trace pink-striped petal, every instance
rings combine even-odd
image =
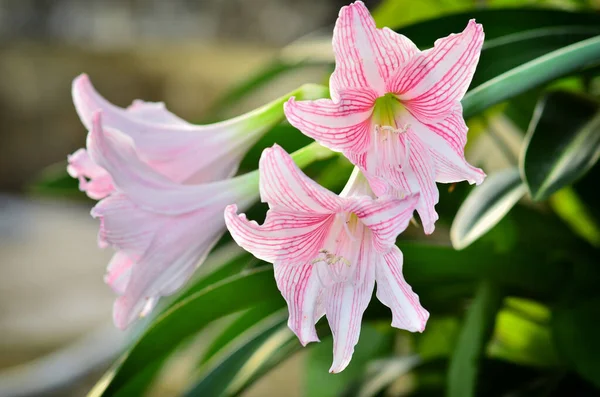
[[[386,252],[394,245],[398,235],[406,229],[420,198],[418,193],[406,197],[402,199],[391,197],[381,197],[374,200],[367,198],[360,199],[355,203],[356,207],[353,211],[365,226],[370,229],[375,250],[381,253]]]
[[[423,225],[424,232],[427,234],[432,234],[435,228],[435,223],[439,217],[435,210],[435,206],[439,200],[439,193],[435,181],[435,165],[429,149],[413,131],[408,131],[403,138],[408,142],[410,150],[409,157],[405,164],[406,170],[404,171],[400,168],[394,169],[390,168],[389,181],[400,197],[404,197],[407,194],[418,192],[420,198],[417,204],[416,209]]]
[[[269,210],[265,221],[262,226],[253,221],[249,221],[244,214],[237,215],[237,205],[229,205],[225,210],[225,221],[228,229],[236,243],[259,259],[275,264],[300,265],[308,262],[314,258],[323,246],[333,222],[334,215],[293,213],[289,211]]]
[[[115,323],[119,328],[123,329],[130,325],[135,319],[151,310],[159,297],[171,295],[186,283],[220,237],[224,230],[224,221],[218,208],[206,208],[186,214],[174,216],[159,216],[155,219],[156,227],[151,243],[133,265],[131,275],[124,292],[116,301],[114,306],[113,317]]]
[[[90,198],[98,200],[104,198],[114,191],[114,187],[112,179],[105,170],[94,163],[89,156],[88,152],[84,149],[79,149],[68,157],[68,162],[67,171],[70,176],[79,180],[79,189],[85,192]]]
[[[271,104],[244,115],[218,123],[202,126],[191,125],[169,112],[162,103],[135,102],[127,109],[115,106],[102,97],[94,88],[86,75],[82,75],[74,80],[72,90],[73,101],[82,122],[89,131],[93,126],[94,114],[98,111],[102,111],[105,126],[128,135],[134,142],[138,156],[155,170],[174,182],[199,183],[215,181],[230,177],[236,172],[239,163],[246,152],[261,136],[280,120],[279,113],[269,112],[273,105]],[[253,117],[262,117],[262,122],[251,122]]]
[[[415,117],[411,115],[404,116],[421,140],[430,148],[436,169],[436,181],[444,183],[452,183],[466,180],[471,184],[478,184],[482,183],[485,177],[485,173],[480,169],[472,166],[465,160],[464,149],[467,139],[467,134],[468,128],[462,116],[462,108],[459,104],[445,119],[435,122],[421,122]]]
[[[437,120],[446,116],[463,97],[471,81],[478,62],[484,38],[483,27],[472,20],[461,34],[452,34],[445,38],[437,40],[433,48],[423,52],[413,58],[393,76],[387,81],[387,91],[397,94],[404,106],[419,119]]]
[[[385,80],[401,65],[410,59],[418,50],[410,40],[387,29],[380,30],[376,28],[375,23],[368,10],[360,0],[341,9],[333,33],[333,46],[336,63],[336,68],[330,79],[330,87],[332,98],[337,101],[340,91],[349,88],[370,88],[376,92],[378,97],[385,94]]]
[[[264,150],[259,163],[261,200],[268,203],[271,208],[284,209],[311,214],[331,214],[339,211],[344,203],[343,199],[321,186],[305,175],[294,162],[290,155],[277,144]]]
[[[162,213],[175,215],[190,212],[214,204],[224,205],[236,201],[239,197],[244,185],[242,181],[245,177],[204,184],[192,185],[184,185],[173,182],[154,170],[138,157],[133,141],[130,137],[110,128],[103,128],[101,114],[97,112],[90,132],[87,145],[92,160],[107,171],[112,177],[117,190],[125,193],[129,199],[141,208]]]
[[[326,289],[324,297],[326,314],[333,336],[334,345],[333,354],[333,362],[329,372],[337,373],[346,368],[352,357],[355,346],[359,339],[362,317],[370,301],[374,289],[375,269],[377,261],[382,259],[374,251],[369,242],[363,240],[353,280],[337,283]]]
[[[309,342],[320,341],[316,332],[315,325],[323,314],[323,310],[318,307],[323,305],[319,302],[322,292],[322,286],[315,272],[316,267],[312,264],[296,265],[278,264],[274,266],[275,277],[278,287],[287,303],[289,312],[288,326],[297,336],[303,346],[306,346]]]
[[[289,123],[306,135],[316,140],[323,145],[335,151],[343,151],[348,150],[361,152],[365,150],[370,141],[370,120],[377,94],[368,88],[362,91],[354,90],[343,91],[337,101],[323,99],[312,101],[296,101],[291,97],[284,106],[284,111]]]
[[[398,247],[394,246],[390,252],[384,255],[384,260],[377,263],[376,266],[377,297],[380,301],[391,309],[393,317],[392,326],[398,328],[407,330],[413,332],[421,332],[425,329],[426,323],[429,317],[429,313],[421,306],[418,295],[413,292],[411,287],[406,282],[402,274],[403,258],[402,253]]]

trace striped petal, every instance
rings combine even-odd
[[[224,229],[224,222],[219,212],[212,209],[206,209],[183,215],[168,217],[161,222],[149,247],[137,260],[133,267],[131,276],[123,295],[117,299],[114,306],[113,317],[115,323],[119,328],[124,329],[150,309],[149,302],[155,302],[159,297],[171,295],[186,283],[220,237]]]
[[[412,59],[393,76],[387,82],[387,91],[395,93],[410,112],[421,120],[436,120],[445,117],[463,97],[470,84],[478,62],[484,38],[483,27],[472,20],[461,34],[452,34],[435,42],[434,47],[419,54]]]
[[[337,373],[346,368],[352,357],[355,346],[359,339],[362,317],[370,301],[374,288],[375,266],[380,257],[373,249],[368,241],[363,240],[360,251],[356,269],[353,281],[337,283],[326,289],[324,295],[326,316],[332,332],[334,344],[333,351],[333,362],[329,372]]]
[[[424,144],[428,146],[432,154],[436,169],[436,181],[444,183],[452,183],[466,180],[471,184],[479,184],[483,182],[485,174],[481,169],[471,166],[465,159],[464,149],[467,139],[467,134],[468,128],[462,116],[462,108],[459,104],[445,119],[435,122],[421,122],[415,117],[409,114],[405,117]]]
[[[244,214],[237,215],[237,205],[230,205],[225,210],[225,221],[228,229],[236,243],[259,259],[275,264],[300,265],[308,262],[314,258],[322,247],[331,227],[334,218],[332,215],[295,213],[289,211],[269,210],[265,221],[261,226],[253,221],[249,221]]]
[[[252,112],[223,122],[203,126],[191,125],[168,111],[162,103],[153,103],[136,101],[126,110],[110,103],[95,90],[87,75],[82,75],[74,80],[72,88],[73,101],[82,122],[88,130],[92,129],[96,111],[102,111],[105,126],[128,135],[134,142],[139,157],[154,169],[174,182],[202,183],[220,180],[232,176],[236,171],[240,161],[249,148],[267,131],[281,120],[280,108],[281,100],[276,101]]]
[[[390,197],[383,197],[374,200],[366,198],[357,200],[356,207],[353,211],[366,227],[370,229],[374,246],[378,252],[386,252],[394,245],[398,235],[405,230],[412,216],[419,199],[419,193],[401,199]]]
[[[370,120],[377,94],[370,89],[360,90],[344,90],[337,101],[323,99],[312,101],[296,101],[292,97],[284,106],[284,111],[289,123],[306,135],[316,140],[323,145],[335,151],[343,151],[348,150],[361,152],[365,150],[370,140],[369,132]]]
[[[414,332],[421,332],[425,329],[426,323],[429,317],[429,313],[421,306],[418,295],[413,292],[411,287],[406,282],[402,274],[403,257],[402,253],[398,247],[394,246],[390,252],[384,255],[384,261],[379,261],[376,265],[376,274],[377,290],[376,295],[379,300],[391,309],[393,317],[392,326]]]
[[[365,5],[360,1],[341,8],[333,33],[333,46],[336,63],[335,70],[330,79],[330,87],[332,98],[337,101],[340,91],[349,88],[370,88],[376,92],[378,97],[385,94],[385,81],[398,67],[410,59],[418,50],[410,40],[387,29],[379,30]]]
[[[418,192],[420,198],[417,204],[416,209],[423,225],[425,234],[432,234],[435,228],[435,223],[439,217],[435,210],[435,206],[439,200],[439,193],[435,181],[435,164],[428,148],[413,131],[408,131],[403,138],[407,141],[410,149],[410,155],[406,162],[404,172],[401,167],[394,169],[390,168],[389,181],[400,197],[405,197],[405,195]]]
[[[336,212],[343,206],[344,200],[307,177],[294,162],[290,155],[277,144],[272,147],[265,149],[262,154],[259,163],[261,200],[268,203],[270,207],[309,214],[331,214]]]
[[[68,162],[67,171],[70,176],[79,180],[79,189],[87,194],[91,198],[97,200],[104,198],[114,191],[113,181],[108,172],[94,163],[85,149],[79,149],[68,157]]]
[[[315,271],[316,267],[312,264],[296,265],[292,265],[276,264],[274,268],[277,285],[288,305],[289,315],[288,326],[297,336],[304,347],[310,342],[319,341],[315,326],[316,322],[322,317],[323,313],[322,309],[319,309],[322,290],[321,284]]]
[[[110,128],[104,128],[102,123],[101,114],[97,113],[94,118],[87,145],[92,160],[110,174],[117,189],[127,195],[129,199],[141,208],[166,214],[178,214],[190,212],[210,205],[219,203],[223,206],[228,203],[235,202],[244,188],[243,177],[205,184],[193,185],[183,185],[172,181],[156,171],[138,157],[137,148],[130,137]]]

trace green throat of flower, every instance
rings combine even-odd
[[[397,97],[393,93],[389,93],[376,99],[372,116],[373,123],[381,127],[389,127],[392,129],[402,129],[403,126],[396,125],[398,116],[404,112],[405,108]]]

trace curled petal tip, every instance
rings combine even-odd
[[[75,78],[74,79],[72,84],[74,88],[83,85],[91,84],[90,78],[89,77],[86,73],[82,73]]]
[[[227,205],[225,209],[225,213],[232,214],[236,214],[238,210],[238,208],[236,204],[229,204],[231,205]]]

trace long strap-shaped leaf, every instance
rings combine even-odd
[[[282,299],[273,280],[272,267],[265,267],[235,276],[203,290],[178,303],[157,319],[141,338],[121,360],[121,363],[104,378],[105,388],[96,388],[89,396],[114,396],[141,372],[160,364],[168,354],[186,338],[198,332],[211,322],[228,314],[250,307],[266,300]]]
[[[448,373],[448,380],[447,397],[475,397],[479,362],[482,358],[487,341],[494,327],[496,315],[502,305],[502,296],[497,286],[489,280],[483,280],[476,293],[475,298],[469,309],[454,352],[451,358]]]
[[[489,176],[483,184],[473,189],[461,206],[455,217],[450,231],[450,235],[453,246],[457,249],[463,249],[479,238],[497,224],[526,193],[526,186],[522,183],[518,168],[511,168]]]
[[[600,156],[600,102],[582,95],[565,91],[554,91],[547,94],[538,104],[532,120],[526,137],[520,164],[522,174],[533,199],[540,201],[545,199],[561,188],[574,182],[594,165]]]
[[[462,101],[465,118],[470,117],[479,113],[491,106],[504,101],[527,90],[554,79],[576,71],[593,64],[600,62],[600,35],[595,37],[576,43],[552,52],[527,63],[521,65],[490,80],[467,93]]]

